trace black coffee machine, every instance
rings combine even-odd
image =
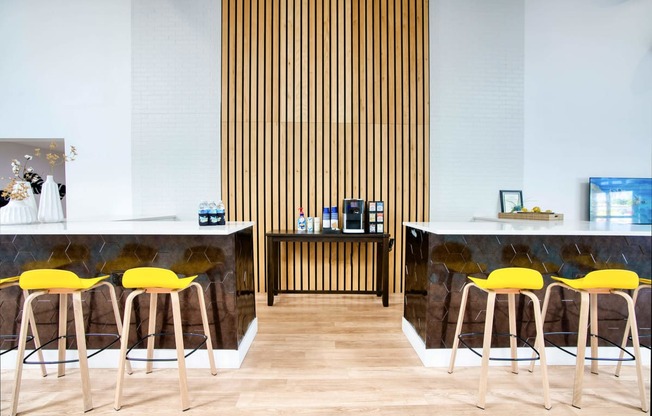
[[[347,198],[344,199],[343,220],[343,226],[342,231],[345,233],[365,233],[365,200],[361,199]]]

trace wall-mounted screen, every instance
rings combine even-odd
[[[626,178],[604,177],[590,177],[589,182],[589,217],[590,221],[607,221],[619,223],[638,224],[652,224],[652,178]]]

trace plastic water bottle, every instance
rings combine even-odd
[[[218,223],[218,213],[217,204],[213,201],[211,201],[208,205],[208,211],[209,225],[217,225]]]
[[[222,200],[220,200],[217,205],[217,225],[226,225],[226,219],[225,206]]]
[[[305,232],[307,227],[306,224],[306,219],[303,210],[303,208],[299,208],[299,217],[297,221],[297,230],[300,232]]]
[[[207,201],[203,201],[199,203],[198,216],[198,222],[200,226],[204,226],[209,225],[209,212],[208,203]]]

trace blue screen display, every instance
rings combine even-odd
[[[652,178],[625,178],[603,177],[590,177],[589,182],[590,193],[589,198],[589,221],[607,221],[619,223],[638,224],[652,224]]]

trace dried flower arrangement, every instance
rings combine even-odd
[[[46,153],[45,157],[49,164],[52,172],[55,166],[62,164],[66,162],[70,162],[75,160],[77,155],[76,147],[71,145],[69,154],[61,153],[56,152],[57,145],[55,141],[52,141],[49,146],[50,151]],[[35,148],[35,156],[41,157],[41,148]]]
[[[39,194],[44,181],[38,173],[34,172],[33,168],[23,164],[17,159],[13,159],[11,164],[13,176],[5,187],[0,193],[1,202],[5,202],[11,199],[22,200],[28,197],[28,193],[30,186],[35,194]],[[64,163],[74,161],[77,155],[77,151],[75,146],[70,146],[70,152],[67,154],[63,152],[57,152],[57,143],[52,140],[49,146],[49,151],[45,154],[45,158],[49,165],[53,174],[54,167]],[[59,184],[60,197],[65,196],[65,185]],[[42,157],[42,152],[40,148],[35,148],[34,155],[37,157]],[[27,154],[23,156],[27,162],[33,160],[33,156]],[[23,182],[28,181],[30,185]],[[7,178],[2,177],[3,180]]]

